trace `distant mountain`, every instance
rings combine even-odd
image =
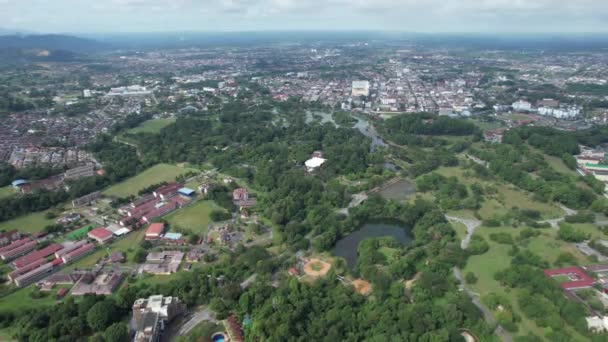
[[[96,52],[107,48],[107,45],[94,40],[88,39],[65,35],[51,34],[43,34],[41,35],[6,35],[0,36],[0,49],[28,49],[53,50],[59,50],[70,51],[76,53],[87,53]]]

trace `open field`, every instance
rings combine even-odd
[[[4,230],[17,229],[22,232],[27,233],[33,233],[41,231],[46,226],[55,222],[54,219],[49,219],[45,218],[45,214],[49,211],[47,211],[32,213],[27,215],[21,216],[11,220],[2,222],[0,224],[0,230]]]
[[[356,292],[362,295],[367,295],[371,293],[372,288],[370,283],[369,282],[362,279],[357,279],[351,282],[354,287]]]
[[[162,118],[160,119],[154,119],[146,121],[134,128],[129,130],[128,133],[136,134],[139,133],[153,133],[151,134],[159,133],[161,129],[175,122],[177,120],[173,118]]]
[[[104,191],[104,195],[118,197],[126,197],[132,195],[137,195],[139,191],[151,185],[164,182],[174,181],[176,177],[190,171],[197,171],[194,169],[182,168],[174,165],[164,164],[159,164],[150,168],[139,174],[109,188]]]
[[[17,194],[17,192],[13,187],[9,185],[10,186],[1,187],[0,190],[0,199],[12,196],[12,195]]]
[[[206,233],[210,219],[210,215],[211,211],[218,207],[213,201],[199,201],[195,203],[177,211],[167,216],[166,219],[173,228],[178,228],[191,231],[200,235]]]

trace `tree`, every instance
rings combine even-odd
[[[472,272],[468,272],[465,276],[465,280],[467,284],[476,284],[478,280],[477,276]]]
[[[105,342],[119,342],[128,341],[129,337],[128,330],[126,325],[122,323],[114,323],[106,329],[103,335]]]
[[[136,252],[133,256],[133,262],[138,263],[142,263],[146,261],[147,252],[144,250],[140,248]]]
[[[116,313],[116,309],[113,303],[107,300],[99,302],[92,306],[87,313],[87,322],[89,326],[92,330],[97,332],[101,331],[105,329],[119,317]]]

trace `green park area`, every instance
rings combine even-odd
[[[38,212],[18,217],[9,221],[5,221],[0,223],[0,230],[6,230],[17,229],[22,232],[27,233],[35,233],[43,230],[44,227],[51,224],[54,224],[55,220],[53,219],[48,219],[45,215],[50,211],[48,210],[46,211]]]
[[[200,235],[206,233],[210,219],[210,214],[212,210],[219,207],[212,201],[199,201],[187,207],[173,213],[166,217],[166,219],[172,228],[183,231],[188,230]]]
[[[150,120],[144,122],[138,126],[129,130],[128,133],[132,134],[143,133],[149,133],[153,134],[160,133],[161,129],[175,122],[177,120],[173,118],[162,118],[158,119],[154,119]]]
[[[118,197],[125,197],[133,195],[137,195],[139,191],[151,185],[166,182],[174,181],[176,177],[190,171],[197,171],[196,169],[186,168],[168,164],[159,164],[150,168],[139,174],[113,186],[104,191],[104,195]]]
[[[543,219],[547,219],[556,218],[564,216],[563,210],[558,206],[554,204],[538,202],[532,199],[532,196],[517,188],[515,186],[498,181],[486,181],[474,176],[470,170],[466,170],[460,167],[442,167],[436,172],[446,177],[454,177],[458,178],[459,182],[468,186],[477,183],[485,187],[493,188],[493,193],[485,195],[485,200],[477,211],[477,213],[481,219],[489,219],[498,216],[502,216],[509,213],[515,208],[534,210],[538,211]],[[470,210],[460,210],[458,211],[450,212],[450,214],[463,218],[472,218],[476,215]]]
[[[467,285],[482,300],[491,294],[496,294],[506,299],[514,312],[522,317],[526,317],[518,304],[518,296],[522,290],[518,289],[511,289],[503,286],[493,277],[497,272],[507,269],[511,264],[512,256],[508,255],[513,245],[495,242],[489,235],[493,234],[510,235],[515,245],[524,250],[526,249],[541,257],[549,263],[550,267],[557,267],[570,266],[570,264],[556,263],[560,255],[566,253],[571,255],[577,264],[590,264],[588,258],[577,250],[573,244],[557,239],[557,230],[550,228],[540,229],[540,235],[523,239],[517,239],[524,228],[502,227],[479,227],[474,235],[482,237],[489,245],[488,251],[480,255],[471,256],[468,260],[462,274],[470,272],[474,273],[478,279],[476,283]],[[532,333],[543,337],[549,329],[538,327],[533,320],[524,319],[517,324],[519,329],[516,335],[525,335]],[[576,341],[585,340],[572,329],[568,329]],[[497,309],[494,313],[495,316],[501,314]],[[556,279],[559,283],[562,279]]]

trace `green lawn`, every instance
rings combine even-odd
[[[137,195],[139,191],[151,185],[164,182],[174,181],[176,177],[190,171],[198,171],[195,169],[184,168],[173,165],[165,164],[158,164],[133,177],[128,179],[105,190],[103,195],[118,197],[126,197],[132,195]]]
[[[46,226],[55,222],[54,219],[49,219],[45,218],[45,214],[49,211],[46,211],[33,213],[26,215],[7,221],[1,222],[0,225],[0,230],[4,230],[17,229],[22,232],[31,233],[39,232]]]
[[[177,120],[173,118],[163,118],[159,119],[154,119],[146,121],[138,126],[134,128],[129,130],[128,133],[134,134],[141,133],[153,133],[151,134],[159,133],[161,129],[175,122]]]
[[[17,194],[17,192],[13,187],[9,185],[10,186],[1,187],[0,190],[0,199],[12,196],[12,195]]]
[[[173,213],[167,216],[166,219],[173,228],[177,228],[185,230],[189,230],[200,235],[206,233],[210,220],[209,215],[213,209],[219,208],[213,201],[199,201],[187,207]]]

